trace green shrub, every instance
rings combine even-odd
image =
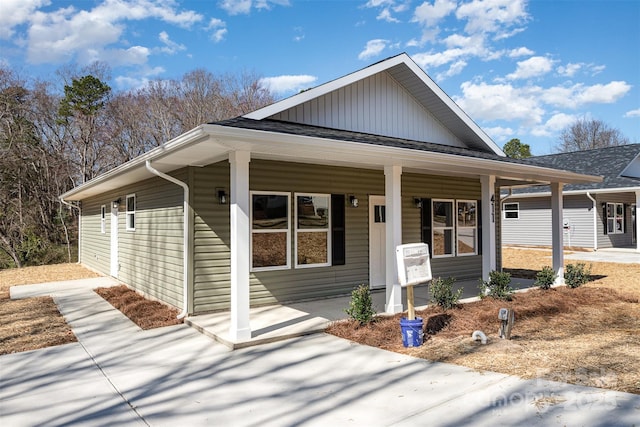
[[[510,286],[511,280],[511,275],[507,272],[494,271],[489,272],[489,280],[485,281],[481,280],[480,289],[480,297],[482,298],[488,296],[496,299],[507,300],[511,300],[514,289]]]
[[[461,288],[454,292],[453,289],[453,284],[455,283],[455,279],[451,277],[444,279],[439,277],[432,280],[430,286],[431,302],[435,303],[444,310],[447,310],[455,307],[458,303],[463,291]]]
[[[570,264],[567,265],[564,275],[565,283],[569,288],[576,288],[581,286],[587,283],[590,279],[590,268],[591,267],[587,268],[584,263],[577,263],[576,265]]]
[[[536,279],[534,285],[538,286],[542,289],[546,290],[550,288],[556,280],[557,276],[556,272],[549,266],[545,266],[543,269],[536,274]]]
[[[345,311],[350,317],[352,319],[358,321],[362,325],[370,323],[374,319],[375,313],[372,302],[370,290],[368,286],[363,284],[352,291],[350,305]]]

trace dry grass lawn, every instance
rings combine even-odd
[[[30,267],[18,269],[0,270],[0,354],[8,354],[68,343],[77,341],[76,337],[59,312],[56,305],[51,297],[39,297],[20,300],[10,300],[9,290],[11,286],[94,277],[98,275],[77,264],[60,264],[48,266]]]
[[[530,379],[543,378],[640,394],[640,265],[601,263],[591,263],[591,273],[598,278],[582,287],[575,289],[557,288],[546,291],[538,290],[517,294],[511,302],[498,301],[488,298],[481,301],[462,305],[458,308],[444,312],[435,306],[416,313],[424,319],[426,332],[424,345],[416,348],[403,348],[398,317],[380,317],[371,326],[359,327],[351,321],[336,322],[327,332],[361,343],[431,360],[453,363],[479,370],[495,371]],[[550,263],[550,251],[508,249],[504,251],[504,266],[530,273]],[[514,308],[516,319],[511,341],[498,338],[499,322],[496,315],[501,307]],[[487,345],[472,341],[471,334],[476,330],[483,330],[489,339]],[[567,259],[566,263],[578,263]]]

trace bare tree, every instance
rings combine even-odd
[[[562,130],[559,143],[557,150],[560,152],[569,152],[623,145],[630,144],[629,139],[622,134],[618,129],[611,127],[602,121],[594,119],[580,118]]]

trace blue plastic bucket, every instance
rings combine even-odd
[[[402,339],[404,347],[417,347],[423,345],[423,319],[418,317],[414,320],[409,320],[403,317],[400,321],[401,330],[402,334]]]

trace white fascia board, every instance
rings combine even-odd
[[[287,98],[247,114],[242,117],[257,120],[261,120],[269,117],[326,94],[378,73],[403,62],[408,58],[406,54],[401,54],[349,74]]]
[[[626,187],[607,189],[574,190],[568,191],[563,191],[563,195],[586,195],[587,193],[592,194],[609,194],[616,193],[633,192],[640,191],[640,185],[637,187]],[[512,194],[510,197],[511,199],[530,198],[548,197],[552,194],[549,190],[548,192]]]
[[[297,158],[323,159],[328,165],[331,161],[342,162],[353,159],[354,166],[380,168],[385,166],[398,165],[405,167],[422,169],[431,164],[441,164],[444,169],[453,173],[473,171],[476,175],[494,175],[502,177],[514,177],[518,179],[540,180],[546,182],[581,183],[602,181],[602,177],[543,167],[449,154],[407,149],[398,147],[381,146],[364,143],[257,130],[211,125],[204,125],[219,145],[228,146],[229,150],[248,150],[253,154],[280,155],[293,161]]]
[[[202,140],[209,135],[204,131],[203,126],[199,126],[147,152],[127,162],[122,164],[95,178],[76,187],[60,196],[62,200],[81,200],[76,196],[81,194],[94,187],[105,184],[110,181],[118,177],[132,172],[138,169],[145,170],[139,174],[148,178],[155,176],[146,170],[145,166],[147,159],[152,162],[169,156],[180,149]]]

